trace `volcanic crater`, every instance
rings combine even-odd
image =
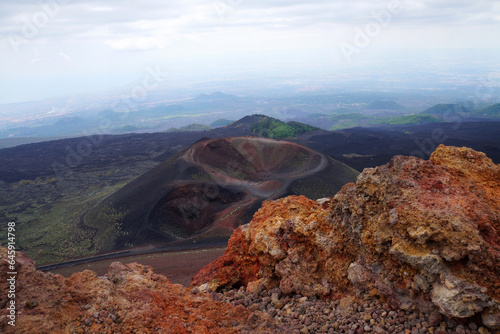
[[[352,182],[359,173],[353,169],[320,153],[295,143],[255,137],[233,137],[217,139],[203,139],[136,179],[95,206],[84,216],[83,223],[87,226],[95,226],[103,212],[113,212],[113,221],[107,222],[116,227],[106,235],[96,235],[94,239],[101,238],[99,251],[106,251],[133,246],[164,246],[170,243],[207,243],[229,237],[234,229],[240,225],[249,222],[253,214],[260,206],[263,200],[270,200],[290,195],[305,195],[311,198],[321,198],[336,193],[345,183]]]

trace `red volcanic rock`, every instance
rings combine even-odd
[[[393,304],[405,308],[416,306],[422,308],[437,306],[444,315],[455,317],[468,317],[487,309],[497,309],[500,298],[500,168],[483,154],[470,149],[440,146],[427,162],[413,157],[395,157],[389,164],[365,171],[359,176],[355,185],[346,186],[335,198],[331,206],[330,220],[341,225],[347,236],[345,242],[355,245],[360,256],[349,268],[349,278],[358,291],[371,291],[383,296]],[[359,278],[360,273],[370,276],[370,280]]]
[[[343,258],[346,254],[332,242],[340,237],[327,219],[328,211],[315,201],[310,200],[303,196],[290,196],[276,201],[265,201],[250,223],[239,227],[233,234],[224,255],[203,269],[193,278],[192,285],[202,285],[202,289],[213,290],[226,286],[246,285],[251,290],[262,284],[268,288],[279,286],[284,293],[296,292],[305,295],[329,295],[336,292],[334,282],[343,280],[338,274],[346,271],[350,262]]]
[[[191,282],[209,290],[244,284],[251,290],[260,286],[270,288],[279,286],[284,293],[296,292],[305,295],[333,296],[349,293],[377,296],[402,309],[438,310],[446,316],[464,318],[481,313],[484,325],[496,330],[500,326],[500,168],[482,153],[466,148],[446,147],[441,144],[427,161],[412,157],[396,156],[386,165],[364,171],[357,179],[356,184],[347,184],[331,201],[327,209],[301,196],[294,196],[270,202],[265,202],[249,224],[239,227],[233,235],[224,256],[200,271]]]
[[[58,275],[36,271],[33,262],[22,253],[17,253],[16,262],[17,278],[15,292],[16,312],[15,327],[9,325],[9,311],[7,307],[11,300],[7,294],[6,283],[9,270],[7,252],[6,248],[0,248],[0,332],[5,333],[172,333],[238,333],[242,331],[260,333],[284,332],[267,315],[252,312],[242,306],[214,301],[209,295],[202,293],[193,294],[190,290],[180,285],[170,283],[165,276],[155,274],[150,267],[137,264],[112,263],[106,276],[98,277],[93,271],[87,271],[73,274],[69,279]]]

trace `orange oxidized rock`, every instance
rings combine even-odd
[[[436,306],[447,316],[468,317],[489,308],[498,308],[500,271],[500,250],[499,246],[500,228],[500,168],[483,154],[466,148],[445,147],[441,144],[427,162],[413,157],[395,157],[389,164],[364,171],[358,178],[355,186],[346,187],[336,195],[331,208],[330,219],[344,226],[349,236],[349,242],[357,245],[359,253],[357,261],[350,265],[349,275],[357,290],[375,291],[393,304],[405,308],[416,306],[422,308]],[[370,280],[358,279],[360,271],[369,276]]]
[[[315,202],[302,197],[292,196],[272,202],[265,202],[249,224],[240,227],[232,237],[224,256],[204,269],[195,277],[194,284],[203,284],[206,289],[216,289],[226,286],[246,285],[249,290],[261,285],[268,288],[279,286],[284,293],[297,293],[323,296],[351,293],[376,295],[388,301],[392,306],[406,309],[437,310],[449,317],[468,317],[481,313],[484,324],[493,329],[500,327],[500,168],[482,153],[466,148],[447,147],[441,144],[427,161],[412,157],[395,156],[387,165],[365,170],[359,175],[355,184],[347,184],[330,202],[330,208],[324,209]],[[252,271],[248,272],[247,264],[252,264]]]
[[[202,269],[193,279],[192,286],[204,283],[201,288],[213,290],[226,286],[246,285],[250,290],[262,285],[269,289],[278,286],[285,293],[297,292],[306,295],[318,295],[325,296],[337,293],[347,285],[347,267],[355,258],[346,251],[341,234],[335,229],[327,218],[329,210],[303,196],[291,196],[277,201],[265,201],[250,223],[239,227],[232,236],[224,256]],[[345,282],[341,287],[338,282]]]
[[[99,277],[93,272],[88,270],[74,274],[69,278],[35,270],[34,263],[24,253],[17,253],[16,310],[15,327],[9,325],[8,311],[4,305],[9,301],[5,292],[7,268],[7,248],[0,248],[0,332],[5,333],[155,333],[238,333],[242,331],[261,333],[283,332],[268,315],[252,312],[242,306],[238,306],[213,300],[210,295],[203,293],[193,293],[188,289],[180,285],[170,283],[166,277],[155,274],[149,266],[143,266],[135,263],[124,265],[117,262],[112,264],[107,275]]]

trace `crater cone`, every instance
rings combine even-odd
[[[163,247],[170,244],[199,243],[208,243],[218,240],[226,240],[235,228],[249,221],[264,200],[275,199],[290,195],[303,195],[313,198],[333,196],[344,184],[354,181],[359,172],[343,164],[309,148],[291,142],[251,137],[232,137],[228,138],[201,140],[131,182],[91,209],[83,218],[83,224],[90,227],[105,223],[110,225],[105,234],[94,237],[98,251],[104,251],[141,246]]]

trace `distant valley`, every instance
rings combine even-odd
[[[0,227],[3,231],[8,221],[16,221],[19,233],[19,247],[37,261],[39,265],[66,261],[106,251],[131,247],[157,247],[173,242],[199,242],[227,238],[228,232],[236,224],[247,222],[262,199],[279,197],[291,194],[305,194],[314,199],[333,195],[342,184],[354,180],[357,171],[387,163],[394,155],[412,155],[425,158],[440,144],[466,146],[484,152],[496,162],[500,162],[500,122],[468,121],[458,118],[454,121],[353,128],[335,131],[327,131],[293,121],[284,122],[261,114],[245,117],[227,125],[210,130],[111,135],[95,135],[36,143],[0,150],[0,200],[1,206]],[[211,139],[243,136],[259,138],[270,137],[283,141],[284,149],[289,141],[307,147],[296,159],[298,168],[307,161],[307,150],[311,149],[325,156],[336,165],[323,181],[299,177],[286,188],[274,187],[282,182],[279,170],[293,166],[293,153],[285,163],[267,170],[271,173],[263,179],[254,179],[248,172],[256,168],[239,161],[236,154],[244,146],[236,145],[207,166],[220,170],[214,163],[225,165],[232,159],[234,165],[248,171],[231,177],[237,179],[267,184],[273,189],[283,189],[268,196],[264,194],[248,205],[237,204],[255,196],[255,191],[227,184],[226,176],[201,168],[199,164],[186,165],[186,160],[179,160],[196,141],[195,147]],[[252,145],[248,149],[265,154],[257,161],[270,161],[266,154],[277,157],[276,153],[266,153],[265,145]],[[177,220],[173,219],[177,205],[175,201],[183,198],[181,202],[197,204],[177,212]],[[217,156],[217,148],[228,141],[215,141],[208,156]],[[203,196],[205,189],[212,195],[216,189],[220,197]],[[202,221],[201,216],[213,223],[220,221],[219,228]],[[200,212],[199,207],[211,208],[205,213]],[[333,182],[330,187],[325,183],[327,179]],[[338,169],[351,172],[339,174]],[[217,185],[217,189],[210,186],[206,188],[207,184]]]
[[[37,110],[36,114],[20,119],[4,116],[0,129],[0,149],[27,143],[51,139],[58,139],[93,134],[118,134],[195,131],[209,130],[227,125],[248,115],[261,114],[285,121],[296,121],[326,130],[339,130],[358,126],[373,127],[419,124],[439,122],[453,122],[460,118],[467,121],[500,121],[500,103],[462,100],[453,97],[442,97],[431,95],[404,93],[367,92],[363,91],[338,94],[303,93],[291,96],[283,95],[270,97],[266,95],[258,96],[230,95],[218,91],[208,94],[200,94],[187,98],[166,100],[159,96],[140,103],[119,100],[112,103],[56,100],[51,105],[49,101],[0,106],[0,116],[17,112],[22,113],[24,109]]]

